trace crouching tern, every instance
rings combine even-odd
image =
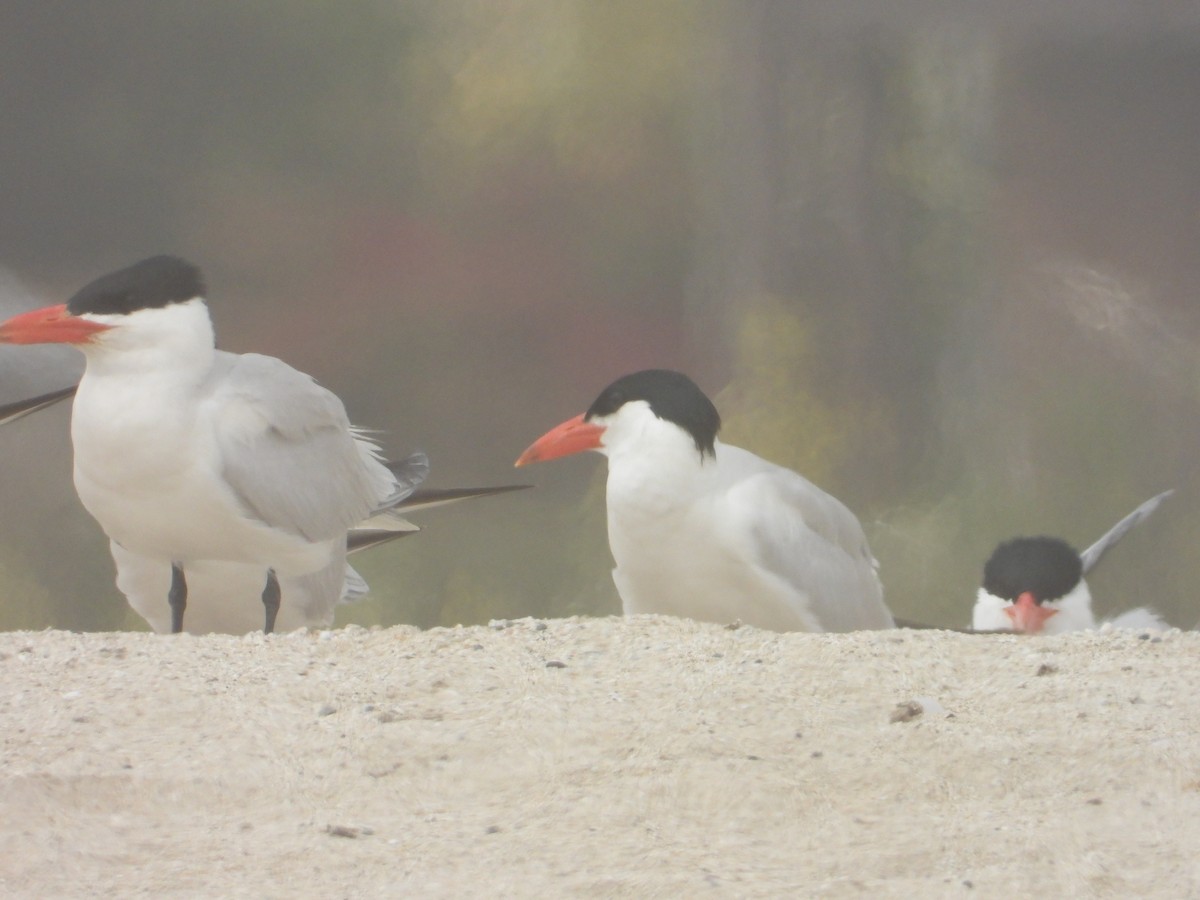
[[[977,631],[1013,631],[1026,634],[1055,634],[1096,628],[1098,624],[1093,609],[1089,587],[1084,577],[1117,542],[1134,527],[1151,515],[1174,490],[1168,490],[1145,502],[1121,520],[1082,553],[1078,553],[1063,539],[1044,536],[1015,538],[999,545],[985,565],[983,579],[973,610],[973,629]],[[1120,628],[1162,630],[1169,626],[1154,611],[1140,606],[1099,624]]]
[[[558,425],[534,442],[516,461],[517,467],[592,449],[608,457],[606,496],[609,545],[615,564],[613,577],[625,614],[658,613],[720,623],[739,621],[765,629],[819,632],[894,628],[894,621],[883,600],[876,564],[859,521],[845,505],[798,474],[717,439],[721,419],[713,403],[688,376],[669,370],[647,370],[624,376],[604,389],[586,412]]]

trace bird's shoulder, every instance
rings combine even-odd
[[[217,352],[210,380],[209,400],[217,417],[218,429],[231,437],[238,436],[249,438],[268,432],[285,439],[301,439],[323,429],[344,430],[350,428],[344,405],[337,396],[317,383],[311,376],[274,357],[254,353],[238,354]]]
[[[872,560],[863,529],[858,519],[842,502],[795,471],[775,464],[735,447],[724,447],[726,451],[732,450],[740,475],[730,484],[726,494],[732,518],[741,521],[750,533],[783,535],[791,542],[802,539],[818,539],[843,551],[852,558]]]

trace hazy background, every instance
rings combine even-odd
[[[511,462],[539,433],[583,409],[613,377],[648,366],[683,368],[715,398],[726,420],[725,439],[800,470],[849,504],[866,524],[895,613],[947,625],[965,625],[983,562],[999,538],[1051,531],[1082,548],[1142,500],[1172,485],[1179,493],[1105,561],[1091,582],[1102,609],[1149,603],[1186,628],[1200,620],[1200,522],[1195,459],[1200,427],[1200,11],[1194,3],[984,2],[957,16],[936,3],[801,3],[548,0],[326,3],[298,0],[73,3],[5,2],[0,30],[0,314],[64,300],[89,279],[159,251],[180,254],[204,267],[220,346],[279,355],[341,395],[356,423],[381,429],[388,452],[429,451],[435,487],[534,481],[538,490],[426,514],[423,534],[355,559],[374,591],[338,621],[434,624],[617,611],[603,522],[603,460],[593,455],[513,472]],[[0,431],[0,627],[139,628],[115,589],[105,540],[74,498],[65,406]],[[80,369],[71,350],[0,347],[0,402],[62,385]]]

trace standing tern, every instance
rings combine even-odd
[[[11,403],[0,406],[0,425],[11,423],[27,415],[55,404],[73,395],[76,390],[75,385],[67,388],[55,391],[24,400]]]
[[[594,449],[608,458],[607,513],[610,550],[616,564],[612,575],[626,614],[659,613],[719,623],[740,622],[768,629],[818,632],[894,628],[894,621],[883,600],[877,569],[860,523],[843,504],[798,474],[717,439],[721,418],[711,401],[687,376],[671,370],[647,370],[624,376],[605,388],[586,412],[555,427],[532,444],[516,462],[518,466]]]
[[[1067,542],[1055,537],[1020,537],[1000,544],[985,565],[983,583],[978,592],[973,612],[973,628],[977,631],[1012,631],[1028,634],[1053,634],[1097,628],[1090,592],[1084,576],[1092,570],[1106,552],[1134,527],[1151,515],[1174,490],[1168,490],[1145,502],[1115,525],[1080,555]],[[1162,630],[1168,627],[1157,613],[1143,607],[1130,610],[1104,623],[1119,628]]]
[[[90,282],[64,304],[23,313],[0,324],[0,344],[68,343],[81,350],[87,363],[73,406],[74,483],[81,501],[109,537],[120,590],[155,631],[239,633],[331,624],[336,603],[361,597],[367,585],[346,562],[348,541],[361,531],[377,541],[416,529],[402,517],[402,506],[429,472],[426,456],[418,453],[388,467],[375,444],[350,425],[341,401],[311,378],[273,357],[217,351],[200,270],[179,258],[158,255]]]

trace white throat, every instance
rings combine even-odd
[[[71,428],[75,459],[75,484],[85,505],[103,524],[104,514],[89,493],[90,486],[103,485],[116,494],[150,483],[157,477],[169,484],[184,460],[192,459],[203,445],[196,431],[196,418],[203,408],[196,401],[212,371],[215,354],[212,326],[203,300],[196,299],[159,309],[143,309],[127,315],[93,315],[88,318],[114,326],[82,346],[87,364],[73,405]]]
[[[199,381],[211,369],[215,346],[214,332],[205,302],[199,297],[186,302],[119,315],[86,314],[86,319],[113,326],[79,347],[88,361],[85,377],[136,376]]]
[[[702,455],[691,435],[675,423],[658,417],[646,402],[640,400],[627,403],[611,415],[594,419],[595,423],[604,427],[600,451],[609,458],[611,464],[636,459],[646,468],[696,470],[712,458]]]
[[[608,458],[609,471],[606,486],[606,501],[610,549],[619,567],[627,567],[636,559],[642,559],[651,547],[660,543],[662,533],[673,534],[682,526],[680,516],[686,517],[712,493],[719,475],[715,457],[701,455],[691,435],[672,422],[657,418],[644,401],[626,403],[615,414],[595,421],[605,426],[601,450]]]
[[[1085,580],[1081,579],[1077,585],[1059,600],[1046,602],[1042,605],[1047,609],[1055,610],[1056,614],[1046,619],[1041,635],[1052,635],[1074,631],[1095,629],[1096,625],[1089,588]],[[1003,610],[1013,607],[1013,603],[991,594],[980,586],[973,612],[972,628],[983,631],[1012,630],[1013,623]]]

